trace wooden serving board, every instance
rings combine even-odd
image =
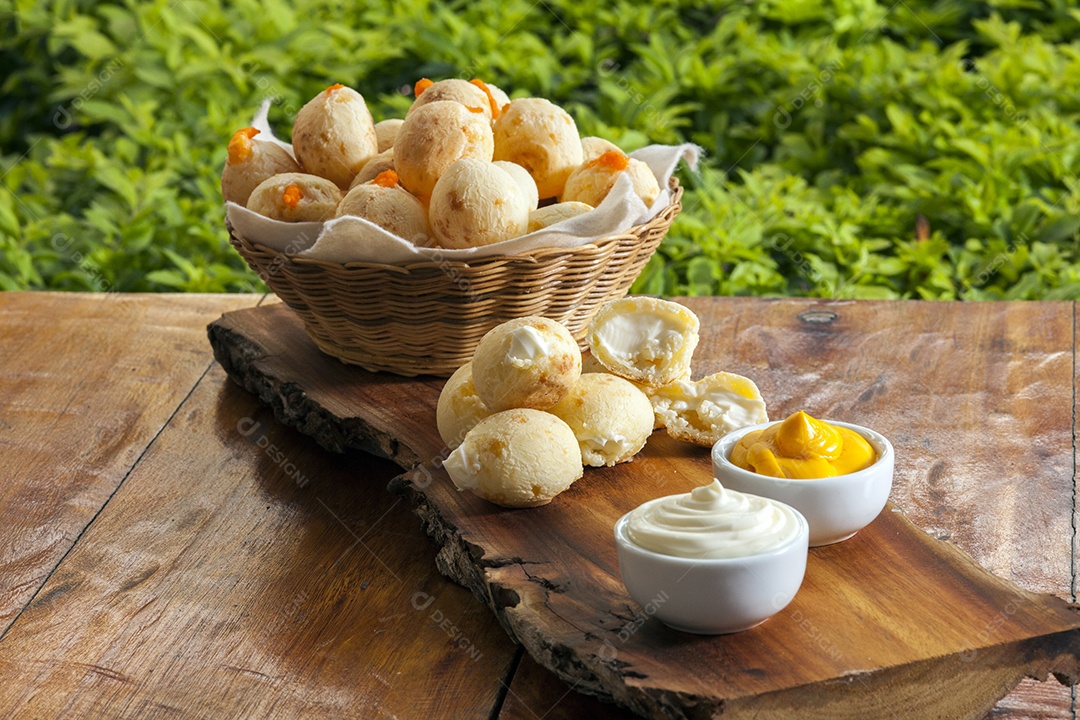
[[[593,470],[549,505],[529,510],[502,510],[467,493],[458,493],[439,465],[446,453],[435,426],[435,406],[443,380],[372,374],[322,355],[305,335],[299,320],[283,304],[230,312],[208,328],[218,361],[238,383],[273,407],[279,420],[311,435],[329,450],[357,447],[390,458],[409,471],[391,483],[391,490],[407,496],[438,549],[439,570],[472,590],[494,613],[510,635],[576,690],[622,704],[649,718],[828,717],[977,718],[1026,676],[1044,680],[1052,673],[1064,684],[1080,680],[1080,613],[1062,598],[1023,590],[987,571],[955,546],[918,529],[891,503],[876,521],[846,543],[811,550],[805,582],[792,604],[762,626],[731,636],[694,637],[666,628],[629,598],[620,581],[612,534],[615,519],[648,499],[689,490],[710,480],[711,468],[707,450],[674,442],[661,431],[633,463]],[[999,340],[989,341],[975,310],[957,310],[955,322],[941,313],[967,305],[913,306],[901,326],[873,303],[744,300],[687,302],[702,317],[703,341],[695,358],[695,375],[726,369],[757,379],[775,418],[802,406],[825,417],[874,426],[894,440],[898,461],[897,495],[915,499],[940,490],[913,490],[911,472],[928,467],[924,479],[938,487],[968,482],[971,492],[1003,493],[985,465],[983,442],[994,448],[999,478],[1033,464],[1044,471],[1009,489],[1008,503],[1037,520],[1041,509],[1072,495],[1069,479],[1055,476],[1053,441],[1068,441],[1045,432],[1051,399],[1020,414],[1008,394],[1010,371],[979,371],[1031,359],[1033,373],[1056,367],[1056,356],[1026,334],[1048,328],[997,327]],[[949,377],[943,368],[927,371],[960,348],[986,341],[986,359],[964,353],[953,387],[922,387],[930,377],[935,383]],[[920,316],[929,327],[954,322],[951,343],[939,346],[911,329]],[[958,525],[990,525],[990,532],[1011,532],[1013,517],[995,531],[995,517],[969,517]],[[978,411],[996,412],[982,424],[971,422]],[[972,429],[986,426],[979,443],[972,443]],[[1037,587],[1042,562],[1031,559]]]

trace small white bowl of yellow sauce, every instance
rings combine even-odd
[[[821,421],[799,412],[782,421],[746,427],[726,435],[713,446],[712,459],[715,477],[727,488],[774,499],[796,508],[809,522],[809,545],[813,547],[831,544],[850,538],[878,516],[888,500],[894,476],[894,449],[886,437],[866,427],[837,421]]]
[[[690,493],[661,497],[643,504],[620,519],[614,529],[621,578],[631,597],[649,614],[674,629],[697,634],[726,634],[753,628],[784,608],[793,599],[803,580],[807,562],[809,529],[805,518],[795,509],[770,499],[727,490],[714,480],[712,484],[693,489]]]

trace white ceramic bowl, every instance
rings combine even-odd
[[[859,471],[829,478],[811,479],[785,479],[758,474],[735,466],[729,459],[732,450],[738,441],[749,432],[767,427],[773,423],[751,426],[729,433],[714,445],[712,459],[715,476],[724,487],[777,500],[795,508],[805,516],[810,528],[809,545],[814,547],[835,543],[849,538],[875,519],[884,507],[892,487],[894,471],[894,451],[892,445],[883,435],[864,427],[843,422],[827,421],[831,424],[849,429],[863,436],[877,452],[878,458],[871,466]]]
[[[796,511],[800,531],[783,546],[767,552],[745,557],[725,559],[691,559],[660,554],[643,548],[632,542],[626,533],[629,513],[616,522],[614,531],[621,575],[629,594],[646,612],[674,629],[697,634],[726,634],[754,628],[785,607],[795,595],[802,583],[807,563],[809,529],[806,520]]]

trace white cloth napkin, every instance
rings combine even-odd
[[[233,202],[226,202],[226,217],[236,234],[252,243],[260,244],[281,252],[333,262],[372,262],[396,265],[412,262],[477,259],[493,255],[517,255],[544,248],[572,248],[584,245],[598,238],[622,233],[653,218],[670,204],[669,180],[681,158],[694,170],[702,150],[692,143],[674,146],[652,145],[633,152],[629,155],[646,163],[656,176],[662,191],[649,209],[634,192],[628,176],[622,174],[602,203],[594,210],[526,235],[485,246],[465,249],[448,249],[420,247],[362,218],[347,216],[323,222],[289,223],[269,219]],[[277,140],[267,122],[269,102],[265,102],[251,124],[260,130],[259,139],[274,141],[292,153],[292,146]]]

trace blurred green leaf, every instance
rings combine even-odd
[[[434,3],[421,0],[344,4],[319,0],[153,0],[146,2],[16,2],[0,39],[0,271],[0,287],[191,292],[252,291],[264,288],[227,242],[218,183],[228,137],[247,122],[263,97],[277,98],[270,117],[283,138],[302,103],[335,81],[360,88],[377,119],[403,116],[411,98],[399,91],[421,77],[484,76],[515,96],[543,95],[569,109],[583,134],[601,135],[630,150],[652,143],[696,142],[706,150],[699,176],[682,170],[685,209],[633,288],[651,294],[735,294],[948,299],[1076,298],[1080,280],[1080,12],[1066,1],[994,0],[985,4],[911,0],[902,7],[875,0],[689,4],[520,0]]]

